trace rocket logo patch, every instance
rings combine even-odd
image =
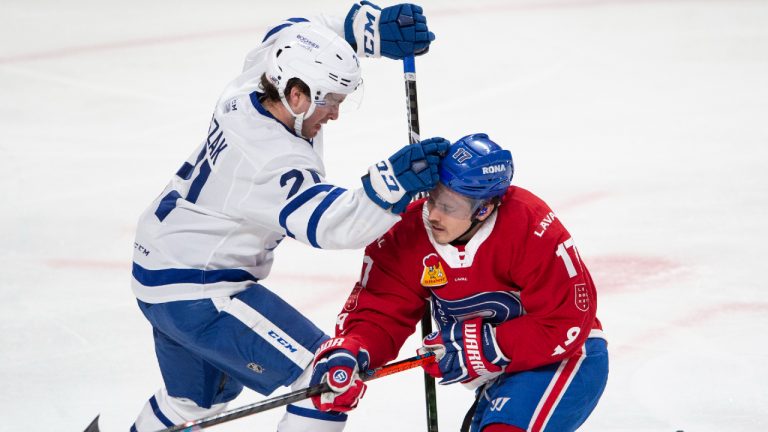
[[[424,268],[421,280],[421,285],[428,288],[433,288],[443,286],[447,284],[448,280],[440,260],[437,255],[437,254],[433,253],[424,257],[423,262]]]
[[[589,310],[589,298],[587,289],[586,284],[574,284],[575,296],[575,305],[580,311],[585,312]]]

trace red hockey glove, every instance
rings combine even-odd
[[[434,352],[437,361],[424,366],[425,372],[436,378],[443,378],[438,384],[445,385],[460,382],[474,388],[490,380],[503,373],[504,367],[509,364],[509,360],[501,351],[495,339],[495,329],[488,323],[483,324],[481,318],[475,318],[459,323],[455,323],[447,326],[440,332],[435,332],[427,336],[423,341],[424,346],[419,349],[418,353]]]
[[[311,397],[317,410],[344,412],[354,409],[365,392],[366,386],[359,376],[359,372],[368,369],[370,361],[368,352],[354,339],[341,337],[328,340],[321,345],[315,356],[313,373],[310,382],[310,386],[324,382],[328,383],[332,391]]]

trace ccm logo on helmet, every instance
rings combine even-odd
[[[485,174],[492,174],[496,173],[503,172],[505,171],[506,167],[503,163],[498,165],[494,165],[485,167],[482,167],[482,173]]]

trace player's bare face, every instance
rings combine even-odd
[[[429,192],[427,201],[428,219],[434,239],[440,244],[447,244],[455,240],[469,229],[471,225],[471,219],[474,211],[472,202],[467,198],[449,189],[442,184],[438,184],[438,186]]]
[[[338,119],[339,115],[339,106],[344,100],[344,96],[331,93],[328,93],[322,102],[316,104],[315,110],[309,118],[305,119],[302,128],[302,135],[307,138],[314,138],[319,132],[324,124],[325,124],[329,121]]]

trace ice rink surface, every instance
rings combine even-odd
[[[514,182],[545,198],[572,234],[598,286],[600,316],[610,342],[611,374],[602,400],[582,431],[768,431],[768,304],[765,279],[768,231],[768,2],[756,0],[586,0],[444,1],[422,1],[436,40],[429,54],[417,60],[422,135],[456,138],[480,130],[513,152],[516,168]],[[212,109],[220,91],[240,70],[245,53],[259,42],[267,25],[285,17],[347,12],[348,3],[333,1],[249,2],[244,1],[3,1],[0,5],[0,336],[0,431],[80,431],[99,412],[103,432],[125,431],[161,381],[153,351],[151,329],[136,307],[129,285],[135,221],[206,134]],[[365,169],[406,143],[406,117],[401,63],[384,59],[363,61],[366,86],[363,106],[326,128],[326,163],[330,181],[356,188]],[[273,273],[263,284],[286,297],[328,332],[361,268],[361,251],[324,252],[288,240],[279,247]],[[421,373],[411,371],[372,382],[360,408],[350,416],[347,431],[423,431],[425,427]],[[473,395],[459,386],[438,388],[440,430],[456,432]],[[272,431],[283,411],[279,409],[213,428],[222,431]],[[230,408],[265,398],[246,389]],[[414,336],[400,354],[410,357],[419,341]]]

